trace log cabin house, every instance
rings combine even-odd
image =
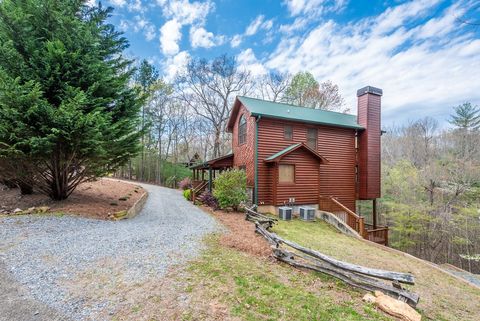
[[[222,157],[208,161],[193,167],[194,175],[194,195],[207,187],[211,189],[215,173],[230,168],[240,168],[246,170],[247,180],[253,203],[259,205],[259,211],[276,213],[279,206],[290,205],[296,210],[300,205],[307,205],[317,209],[333,213],[363,237],[378,243],[388,244],[388,228],[377,226],[377,200],[380,196],[381,97],[383,90],[370,86],[357,90],[358,105],[357,116],[348,114],[308,108],[240,96],[236,98],[227,125],[227,131],[232,133],[232,153]],[[364,218],[355,213],[357,200],[372,200],[372,218],[370,224],[364,223]]]

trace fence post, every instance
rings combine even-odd
[[[358,222],[358,227],[359,231],[358,232],[363,238],[367,238],[367,236],[365,228],[364,217],[359,217]]]

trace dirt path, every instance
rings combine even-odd
[[[9,320],[22,320],[24,301],[9,298],[20,298],[24,290],[32,300],[32,308],[38,303],[38,311],[45,311],[46,315],[55,310],[68,318],[75,320],[105,320],[115,313],[116,308],[121,301],[126,299],[123,295],[133,288],[150,281],[162,277],[170,267],[187,261],[198,254],[203,236],[218,229],[218,225],[213,218],[185,200],[179,191],[146,184],[141,185],[150,193],[142,212],[136,218],[116,222],[96,220],[70,216],[24,216],[0,218],[0,267],[2,275],[0,286],[0,292],[12,294],[0,297],[1,315],[10,315]]]

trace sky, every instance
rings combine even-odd
[[[434,117],[445,126],[453,107],[467,101],[480,106],[480,5],[478,0],[443,1],[435,0],[402,1],[358,0],[192,0],[106,0],[101,4],[115,8],[110,22],[125,33],[130,45],[125,54],[138,59],[147,59],[158,68],[162,76],[169,80],[193,57],[212,59],[224,53],[236,56],[239,64],[256,76],[271,71],[289,72],[310,71],[319,82],[329,80],[337,84],[348,108],[356,114],[356,90],[367,85],[383,88],[384,93],[382,100],[382,121],[385,126],[398,125],[426,116]]]

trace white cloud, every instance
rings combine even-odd
[[[162,52],[166,55],[176,55],[179,51],[179,44],[178,44],[182,37],[181,28],[182,26],[177,20],[173,19],[166,22],[160,29],[160,41]]]
[[[175,78],[176,74],[182,72],[186,67],[190,59],[190,54],[186,51],[182,51],[180,52],[174,56],[167,58],[164,62],[165,80],[168,81],[173,81]]]
[[[262,75],[267,73],[267,69],[259,62],[251,48],[248,48],[240,53],[237,57],[237,63],[242,67],[249,71],[254,76]]]
[[[309,19],[305,17],[297,17],[292,24],[288,24],[280,25],[279,30],[280,32],[284,33],[289,34],[302,29],[306,27],[309,21]]]
[[[238,47],[242,42],[244,37],[252,36],[260,30],[271,31],[273,24],[273,19],[265,20],[265,15],[258,15],[247,27],[244,33],[235,35],[231,38],[230,43],[231,47],[234,48]],[[273,34],[267,34],[266,38],[263,43],[270,43],[273,38]]]
[[[263,15],[258,15],[255,20],[250,23],[245,32],[245,35],[250,36],[255,34],[258,30],[263,21],[264,17]]]
[[[144,12],[145,10],[142,4],[142,1],[140,0],[134,0],[129,3],[128,3],[127,7],[129,11],[136,12]]]
[[[246,29],[245,33],[245,36],[251,36],[255,34],[256,34],[259,29],[267,30],[271,29],[273,25],[273,21],[271,20],[266,20],[265,22],[265,16],[263,15],[259,15],[254,19]]]
[[[182,36],[181,31],[181,27],[190,25],[190,41],[193,48],[203,47],[208,48],[224,43],[225,37],[221,35],[215,35],[211,32],[207,31],[204,27],[207,15],[214,10],[214,4],[209,0],[201,2],[202,1],[176,0],[157,0],[157,4],[162,7],[163,14],[169,21],[176,21],[176,23],[165,24],[161,29],[162,36],[160,40],[163,53],[169,55],[174,55],[178,53],[180,49],[178,44]],[[174,33],[169,35],[170,30]]]
[[[198,27],[192,27],[190,30],[190,41],[193,48],[201,47],[204,48],[209,48],[215,46],[214,37],[213,33],[206,30],[202,27],[196,28]]]
[[[167,1],[163,0],[157,1],[157,2],[163,9],[163,14],[168,18],[175,19],[183,25],[196,24],[204,25],[203,24],[205,21],[207,15],[214,9],[214,5],[211,1],[199,2],[191,2],[188,0],[173,0]]]
[[[346,0],[284,0],[284,4],[287,6],[288,10],[292,16],[296,16],[302,14],[309,16],[316,16],[320,15],[325,12],[340,12],[345,8],[348,1]]]
[[[291,36],[283,38],[266,62],[266,67],[283,71],[295,72],[307,70],[313,73],[318,80],[323,81],[329,79],[338,84],[347,104],[352,110],[356,110],[356,90],[366,85],[373,85],[384,89],[383,106],[384,119],[388,122],[409,115],[405,111],[416,108],[416,114],[411,117],[431,116],[444,117],[451,112],[451,107],[469,99],[476,104],[480,103],[480,93],[477,89],[478,77],[480,73],[480,40],[474,32],[469,32],[452,17],[452,12],[458,11],[455,4],[446,10],[438,17],[428,18],[437,2],[437,0],[409,2],[387,10],[377,17],[364,19],[355,23],[343,26],[331,21],[324,21],[304,36]]]
[[[121,7],[125,6],[126,2],[126,0],[110,0],[110,3],[114,6]]]
[[[242,40],[242,36],[238,34],[233,36],[230,43],[231,43],[231,47],[234,48],[238,47],[241,44]]]

